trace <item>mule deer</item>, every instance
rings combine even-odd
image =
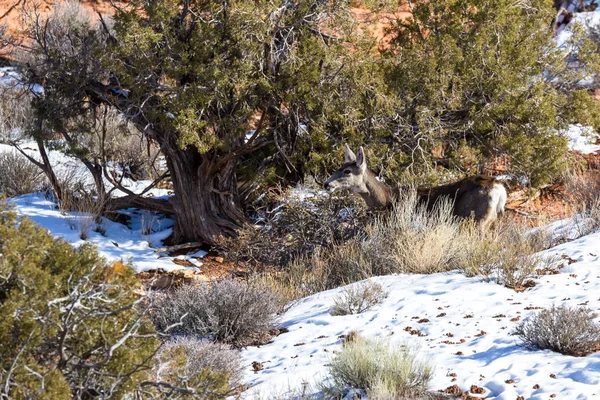
[[[503,214],[507,195],[504,185],[491,176],[476,175],[450,184],[424,189],[418,189],[419,202],[431,209],[440,198],[446,197],[453,201],[452,210],[454,215],[465,218],[472,218],[484,227],[495,220],[499,215]],[[345,158],[345,163],[324,183],[324,187],[332,191],[340,189],[348,189],[360,195],[370,208],[386,208],[391,206],[394,199],[402,188],[395,190],[378,180],[373,172],[368,169],[364,150],[361,146],[356,155],[348,146],[344,144]]]

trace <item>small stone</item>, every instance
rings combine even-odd
[[[223,263],[224,262],[224,258],[222,257],[215,257],[214,260],[219,263]]]
[[[264,368],[263,364],[259,362],[255,361],[251,363],[253,364],[252,365],[254,372],[257,372],[263,370]]]

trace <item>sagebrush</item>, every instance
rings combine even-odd
[[[14,151],[10,151],[0,154],[0,190],[0,194],[8,197],[12,197],[43,190],[48,187],[47,182],[41,170],[23,156]]]
[[[244,368],[239,351],[232,349],[229,345],[202,340],[194,337],[178,337],[165,343],[157,355],[157,366],[155,367],[157,375],[173,375],[183,377],[193,377],[202,374],[206,368],[212,373],[220,373],[226,375],[230,387],[235,388],[243,385],[244,375]],[[184,365],[180,365],[172,361],[177,358],[177,353],[182,350],[185,355],[186,360]],[[179,366],[182,370],[180,371],[176,370]]]
[[[600,327],[594,320],[598,315],[585,307],[572,307],[565,305],[557,306],[553,305],[551,308],[542,310],[528,318],[518,325],[514,332],[528,348],[547,349],[567,355],[578,356],[585,356],[600,349]]]
[[[330,315],[337,316],[362,313],[381,303],[386,298],[388,294],[381,284],[371,281],[366,281],[361,283],[350,285],[342,289],[341,293],[334,299],[334,303],[330,311]]]
[[[263,334],[275,328],[277,313],[281,310],[282,305],[280,297],[266,287],[253,283],[242,282],[233,280],[223,280],[213,283],[201,283],[184,285],[170,292],[160,293],[155,296],[151,314],[158,330],[164,334],[197,335],[207,339],[242,346],[257,340],[259,335]]]

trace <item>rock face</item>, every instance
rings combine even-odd
[[[16,0],[0,0],[0,23],[6,24],[8,33],[18,37],[23,28],[21,15],[28,10],[31,11],[32,5],[30,1]],[[98,20],[98,14],[103,15],[110,15],[114,13],[114,9],[110,1],[100,0],[78,0],[81,5],[89,14],[92,20]],[[60,2],[46,0],[41,0],[37,1],[39,5],[37,12],[43,17],[49,14],[54,6]],[[127,7],[128,3],[127,1],[118,0],[113,3],[119,7]],[[26,8],[24,11],[24,5]]]

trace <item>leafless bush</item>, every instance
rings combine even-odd
[[[287,266],[298,257],[307,256],[321,248],[327,248],[343,243],[356,236],[363,230],[366,222],[366,211],[364,205],[353,198],[336,193],[330,196],[317,194],[313,197],[303,199],[282,197],[276,199],[278,205],[271,209],[256,211],[261,216],[257,226],[248,225],[239,232],[239,237],[233,240],[221,239],[219,247],[226,258],[233,260],[244,260],[269,264],[282,267]]]
[[[577,308],[564,305],[557,307],[553,305],[550,309],[545,309],[523,321],[515,330],[514,334],[518,335],[527,347],[542,349],[549,349],[563,354],[575,356],[584,356],[600,349],[600,327],[594,321],[597,315],[590,310],[582,307]]]
[[[370,281],[356,284],[345,287],[340,294],[334,300],[334,304],[329,314],[335,316],[339,316],[351,314],[358,314],[368,310],[373,307],[381,303],[387,297],[387,293],[383,286],[378,283]]]
[[[0,193],[8,197],[12,197],[33,192],[39,191],[47,186],[42,171],[23,156],[13,151],[0,154]]]
[[[157,295],[152,312],[152,316],[158,330],[165,334],[197,335],[212,340],[242,346],[255,340],[257,336],[269,331],[275,327],[276,314],[280,311],[282,306],[279,296],[264,287],[254,283],[248,283],[231,280],[223,280],[212,284],[202,283],[194,285],[184,285],[169,293]]]
[[[103,161],[108,171],[118,181],[121,175],[135,180],[148,179],[156,179],[160,174],[159,156],[160,152],[158,146],[144,138],[142,134],[119,114],[114,111],[106,110],[90,128],[92,134],[79,139],[79,145],[83,145],[93,154]]]
[[[229,345],[220,343],[215,343],[191,337],[181,337],[169,341],[164,344],[157,356],[159,362],[158,371],[160,375],[176,373],[178,372],[173,370],[172,359],[179,350],[183,350],[186,357],[185,373],[193,376],[202,374],[204,369],[208,369],[214,373],[226,373],[229,378],[229,386],[234,387],[238,387],[243,384],[244,376],[244,367],[240,356],[239,351],[232,349]]]
[[[33,111],[30,104],[31,98],[26,91],[21,90],[17,87],[13,87],[9,86],[0,88],[0,142],[4,143],[8,143],[22,139],[33,118]],[[14,85],[21,83],[15,80]]]
[[[573,206],[576,214],[572,219],[573,230],[576,237],[580,237],[600,229],[600,177],[595,174],[577,173],[571,172],[564,178],[567,194],[569,201]]]

